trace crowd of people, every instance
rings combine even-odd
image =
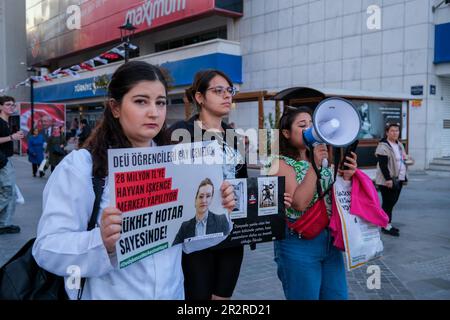
[[[190,88],[186,92],[187,99],[197,108],[198,113],[188,120],[179,122],[167,129],[166,122],[168,87],[166,79],[158,67],[142,62],[134,61],[121,65],[113,75],[108,87],[108,95],[102,120],[92,132],[84,119],[74,119],[66,135],[63,127],[53,126],[51,131],[39,132],[36,128],[28,138],[28,153],[34,177],[38,172],[38,167],[48,155],[52,174],[43,191],[43,210],[32,252],[38,264],[48,271],[61,276],[66,276],[67,265],[81,266],[81,276],[87,279],[81,299],[163,299],[214,300],[231,298],[238,279],[243,258],[243,246],[227,248],[214,247],[187,254],[182,251],[181,245],[176,245],[134,263],[125,270],[118,268],[115,247],[121,232],[121,212],[109,203],[109,186],[105,183],[96,229],[85,231],[96,198],[92,186],[92,176],[104,179],[108,176],[107,150],[113,148],[133,148],[173,144],[172,135],[178,128],[187,130],[195,142],[194,129],[210,133],[225,143],[227,131],[233,128],[223,121],[229,114],[236,90],[230,78],[220,70],[208,70],[197,73]],[[292,223],[301,218],[310,208],[323,201],[324,214],[330,215],[333,200],[327,193],[334,180],[331,168],[318,166],[330,155],[325,144],[309,150],[302,138],[302,132],[312,125],[311,110],[305,107],[291,109],[287,107],[280,119],[280,153],[273,159],[271,175],[285,177],[286,220]],[[342,252],[333,246],[333,238],[325,225],[314,239],[303,239],[286,224],[285,239],[274,241],[275,260],[278,267],[278,275],[287,299],[347,299],[346,275]],[[386,129],[387,139],[382,140],[377,151],[379,166],[377,181],[383,196],[383,209],[392,217],[392,209],[400,194],[401,187],[406,181],[406,167],[402,167],[405,152],[398,140],[398,133],[390,133],[399,126],[393,125]],[[223,207],[231,212],[235,205],[233,187],[225,180],[248,177],[246,163],[224,166],[223,174],[224,182],[219,190]],[[10,107],[3,98],[0,102],[0,150],[11,156],[11,141],[23,138],[20,132],[11,135],[7,126],[7,117]],[[14,181],[12,164],[8,160],[8,165],[0,171],[1,192],[13,197]],[[344,160],[346,167],[337,173],[350,183],[357,168],[357,155],[353,153]],[[10,221],[12,202],[1,201],[0,228],[13,228]],[[231,157],[246,157],[239,153],[236,145],[226,147]],[[196,193],[214,192],[208,181]],[[68,141],[77,138],[79,143],[76,148],[68,149]],[[67,288],[68,297],[76,300],[78,292]],[[198,227],[207,222],[198,220],[192,222]],[[394,227],[388,226],[384,231],[394,234]],[[318,185],[326,192],[322,198],[319,193]]]

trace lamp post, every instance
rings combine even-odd
[[[134,33],[137,28],[131,23],[129,19],[127,19],[126,23],[123,25],[119,27],[121,36],[121,40],[124,44],[125,54],[125,63],[127,63],[129,59],[129,50],[130,38]]]
[[[31,119],[31,134],[34,130],[34,81],[31,76],[30,79],[30,101]],[[33,72],[33,75],[36,75],[36,73],[38,70],[33,67],[28,67],[27,70],[29,72]]]

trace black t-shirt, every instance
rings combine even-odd
[[[199,141],[194,141],[196,137],[194,137],[194,129],[195,121],[199,119],[199,115],[197,114],[186,121],[180,121],[172,125],[169,129],[169,139],[172,132],[177,129],[187,129],[191,135],[191,142],[197,142]],[[247,166],[245,162],[242,164],[237,164],[235,168],[235,177],[231,178],[248,178]],[[226,138],[226,134],[218,134],[217,139],[222,141],[225,144],[227,140]],[[232,128],[226,124],[227,123],[222,122],[222,127],[225,131]],[[237,153],[238,151],[239,153],[236,138],[232,147]],[[206,131],[202,128],[202,138]],[[243,158],[245,161],[245,155],[240,154]],[[213,133],[212,138],[216,137]],[[243,139],[242,135],[239,137]],[[176,141],[171,143],[177,143]],[[229,180],[231,177],[228,177]]]
[[[13,154],[13,144],[12,140],[7,142],[3,143],[0,144],[0,151],[4,153],[7,157],[11,157]],[[8,122],[1,118],[0,119],[0,137],[7,137],[11,135],[11,130],[10,130]]]

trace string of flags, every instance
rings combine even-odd
[[[4,88],[0,88],[0,93],[4,93],[12,89],[18,88],[22,86],[30,86],[32,80],[34,83],[43,82],[50,82],[57,79],[69,76],[76,78],[80,76],[78,72],[85,71],[93,71],[96,67],[101,65],[105,65],[121,60],[125,58],[125,43],[123,43],[91,59],[89,59],[79,64],[74,65],[68,68],[59,68],[48,74],[43,76],[32,76],[12,86],[8,86]],[[130,53],[138,49],[138,47],[130,43],[129,42],[128,46]]]

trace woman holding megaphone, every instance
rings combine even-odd
[[[331,198],[328,192],[333,182],[333,167],[321,167],[323,160],[328,158],[328,151],[326,145],[320,144],[309,150],[303,138],[303,131],[312,126],[311,110],[306,107],[291,108],[287,107],[279,122],[280,133],[279,138],[280,155],[271,163],[270,175],[285,176],[285,190],[292,195],[292,201],[291,208],[286,209],[287,226],[285,239],[274,242],[275,259],[278,269],[278,276],[282,283],[284,292],[287,299],[313,300],[348,299],[345,268],[342,253],[333,246],[333,241],[328,225],[331,212]],[[352,153],[352,157],[346,157],[347,170],[338,170],[338,174],[343,176],[344,180],[351,180],[357,166],[356,154]]]

